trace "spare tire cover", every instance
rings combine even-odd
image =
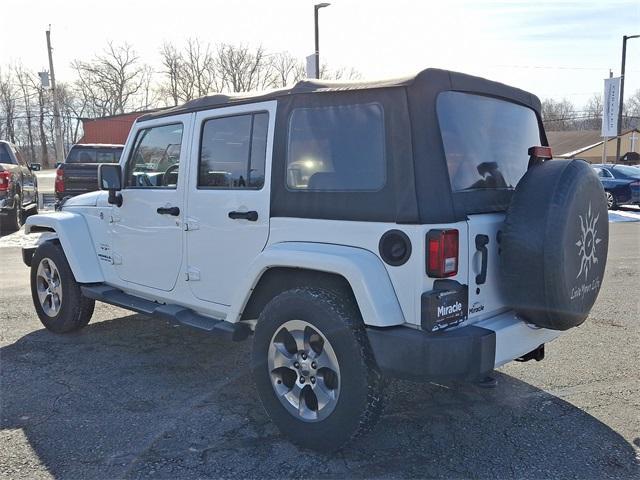
[[[541,327],[558,330],[565,330],[583,323],[594,304],[602,283],[608,251],[608,215],[603,187],[590,165],[580,160],[552,160],[529,169],[518,184],[509,207],[500,240],[500,256],[502,291],[506,302],[529,322]]]

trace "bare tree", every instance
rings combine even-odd
[[[165,42],[160,51],[163,68],[162,73],[166,76],[167,82],[161,86],[161,94],[171,99],[173,105],[177,106],[180,100],[182,100],[179,92],[180,90],[179,84],[181,83],[181,69],[184,61],[181,54],[172,43]]]
[[[140,94],[143,88],[145,79],[145,69],[140,64],[138,56],[129,44],[117,46],[110,42],[107,48],[103,54],[95,56],[93,60],[87,62],[75,60],[72,64],[77,73],[79,90],[85,98],[91,112],[96,116],[121,114],[128,110],[135,102],[136,97]]]
[[[638,128],[640,125],[640,89],[638,89],[630,96],[625,104],[626,122],[626,128]]]
[[[270,88],[277,84],[277,76],[265,51],[261,46],[253,50],[243,45],[222,44],[218,47],[217,58],[217,67],[222,80],[223,89],[233,92],[244,92],[261,89]]]
[[[24,111],[25,122],[27,131],[27,142],[30,162],[36,162],[36,156],[32,124],[32,108],[31,108],[33,92],[31,86],[34,81],[31,73],[27,71],[20,65],[14,66],[14,71],[18,85],[22,94],[22,107]]]
[[[580,122],[580,126],[582,129],[593,130],[598,130],[601,128],[602,122],[603,107],[602,96],[598,94],[593,94],[586,104],[583,113],[585,118]]]
[[[327,64],[323,64],[320,68],[320,79],[339,81],[337,80],[358,80],[362,79],[361,73],[354,69],[350,68],[342,67],[334,70],[330,68]]]
[[[4,129],[6,137],[14,144],[16,140],[15,129],[17,100],[20,96],[15,87],[14,80],[12,73],[9,71],[3,75],[0,70],[0,106],[3,114],[5,127]]]
[[[546,130],[553,131],[566,130],[570,130],[574,128],[576,119],[576,110],[574,105],[569,100],[565,99],[559,101],[549,98],[542,101],[542,115]]]
[[[221,75],[218,74],[218,66],[214,52],[210,44],[204,44],[196,39],[189,39],[182,50],[169,43],[165,43],[160,51],[164,68],[162,72],[166,78],[166,83],[161,87],[161,91],[164,95],[173,105],[222,90]]]
[[[305,77],[305,68],[302,62],[298,59],[294,57],[288,52],[281,52],[271,56],[271,68],[273,69],[274,81],[274,86],[279,87],[285,87]]]

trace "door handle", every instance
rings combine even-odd
[[[475,237],[476,250],[481,252],[481,272],[477,275],[475,280],[477,285],[485,284],[486,280],[488,260],[488,250],[486,245],[489,243],[489,237],[486,235],[480,234]]]
[[[167,215],[177,216],[181,213],[179,207],[173,206],[175,207],[161,207],[157,208],[157,212],[158,214]]]
[[[256,211],[240,212],[236,211],[232,211],[228,213],[228,217],[231,219],[244,219],[250,221],[257,221],[258,217],[258,212]]]

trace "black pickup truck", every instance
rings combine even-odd
[[[99,163],[118,163],[123,150],[123,145],[103,144],[75,144],[71,148],[64,162],[59,165],[56,172],[55,185],[56,198],[59,202],[65,198],[93,191],[98,190],[97,174]]]
[[[28,214],[37,213],[38,205],[38,195],[37,178],[34,171],[40,170],[41,165],[37,163],[28,163],[24,160],[15,146],[9,142],[0,140],[0,229],[5,232],[12,232],[20,229],[25,218]]]

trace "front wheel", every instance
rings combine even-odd
[[[259,395],[268,414],[283,434],[302,447],[323,451],[335,451],[350,440],[371,429],[379,417],[382,404],[382,381],[372,356],[358,308],[348,297],[317,288],[297,288],[278,295],[266,306],[257,323],[254,339],[252,368]]]
[[[34,254],[31,265],[31,287],[33,303],[41,323],[49,330],[56,333],[66,333],[80,329],[88,324],[94,311],[95,301],[83,296],[79,285],[76,281],[62,249],[59,244],[49,241],[40,245]]]

